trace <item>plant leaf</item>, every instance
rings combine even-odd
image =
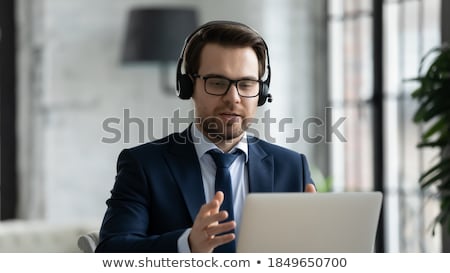
[[[422,134],[422,139],[425,140],[429,139],[432,136],[436,133],[441,131],[447,129],[447,127],[448,119],[442,118],[439,119],[439,120],[426,131]]]
[[[417,147],[420,148],[429,147],[433,148],[438,147],[442,148],[448,145],[448,141],[444,139],[438,139],[440,140],[429,142],[425,142],[425,141],[418,144]]]
[[[433,183],[441,181],[443,179],[450,177],[450,167],[447,166],[445,169],[441,169],[441,172],[439,172],[430,178],[429,179],[425,179],[425,178],[420,182],[420,186],[423,188],[429,187]]]
[[[441,161],[436,164],[423,174],[420,176],[419,180],[423,180],[424,178],[432,173],[437,170],[443,167],[447,167],[450,166],[450,158],[447,158]]]

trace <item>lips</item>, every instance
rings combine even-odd
[[[221,116],[240,116],[240,115],[235,113],[229,112],[225,112],[223,113],[218,114]]]
[[[240,120],[242,116],[236,113],[230,112],[222,112],[224,113],[220,113],[219,116],[221,119],[227,122],[236,122]]]

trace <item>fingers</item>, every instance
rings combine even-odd
[[[316,192],[316,189],[314,185],[312,184],[307,184],[305,188],[305,192]]]
[[[216,225],[224,221],[228,218],[228,213],[225,211],[219,211],[215,212],[209,211],[208,213],[204,213],[203,215],[198,214],[196,218],[195,222],[204,229],[212,225]]]
[[[228,218],[228,212],[219,210],[224,197],[222,192],[217,192],[211,202],[204,204],[200,209],[193,224],[191,232],[189,236],[189,243],[192,252],[212,252],[216,247],[229,242],[235,239],[235,235],[232,233],[223,234],[223,233],[232,231],[236,225],[234,221],[222,222]]]
[[[211,249],[207,252],[212,252],[213,250],[219,246],[230,242],[234,240],[235,238],[235,234],[233,233],[225,233],[225,234],[213,237],[208,238],[206,245],[207,249]]]
[[[235,221],[230,221],[224,223],[216,224],[203,228],[193,227],[190,234],[188,239],[191,250],[191,252],[202,252],[204,253],[211,252],[217,247],[223,244],[230,242],[235,239],[234,233],[224,233],[230,231],[235,228]]]
[[[228,231],[230,231],[236,228],[236,226],[235,221],[227,221],[229,222],[225,222],[218,224],[212,224],[207,227],[204,229],[207,235],[213,237]]]
[[[219,209],[224,199],[223,193],[220,191],[218,191],[211,201],[211,202],[205,204],[201,207],[199,212],[198,215],[208,215],[212,213],[218,213],[219,211]]]
[[[218,202],[218,205],[217,212],[218,210],[219,209],[221,204],[223,203],[224,199],[224,195],[222,191],[217,191],[215,195],[212,200],[214,203],[214,201]]]

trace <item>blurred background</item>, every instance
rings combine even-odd
[[[2,0],[0,4],[0,165],[0,252],[77,251],[76,240],[78,235],[99,228],[106,208],[105,202],[114,183],[117,156],[123,148],[131,147],[186,128],[192,116],[192,102],[178,99],[175,92],[176,63],[186,35],[200,25],[211,20],[234,20],[250,25],[260,33],[268,44],[272,71],[271,90],[274,100],[258,109],[258,119],[252,132],[264,139],[306,154],[319,191],[382,191],[385,196],[376,244],[377,252],[446,252],[447,240],[438,225],[433,236],[431,228],[434,217],[439,213],[439,204],[432,189],[424,192],[419,187],[419,177],[439,151],[417,149],[423,128],[411,121],[417,105],[410,97],[417,84],[406,80],[417,77],[421,58],[431,49],[449,40],[449,25],[450,3],[445,0],[228,0]]]

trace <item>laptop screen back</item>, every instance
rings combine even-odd
[[[374,245],[382,201],[382,194],[378,192],[345,192],[340,193],[250,193],[246,199],[237,244],[237,252],[283,252],[287,253],[304,252],[312,253],[317,252],[327,253],[344,252],[354,253],[359,252],[373,252]]]

